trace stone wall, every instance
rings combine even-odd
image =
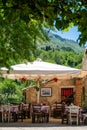
[[[76,78],[76,85],[75,90],[76,94],[75,99],[75,104],[77,104],[79,106],[83,105],[82,104],[82,86],[83,88],[82,82],[83,84],[82,79],[78,78],[77,80]]]
[[[33,103],[37,102],[37,94],[36,89],[32,87],[33,88],[29,88],[29,86],[26,90],[26,103],[32,103],[33,101]]]
[[[59,80],[56,82],[53,81],[49,82],[46,84],[41,85],[40,88],[42,88],[47,87],[45,88],[49,87],[48,88],[50,87],[52,90],[52,95],[49,97],[45,97],[41,96],[41,92],[40,95],[40,103],[43,102],[41,103],[46,103],[53,104],[55,101],[60,102],[61,100],[61,88],[74,88],[74,92],[75,90],[75,79],[71,79],[63,80],[65,79],[61,80],[63,79]],[[29,103],[36,103],[37,101],[37,92],[35,88],[27,88],[26,93],[26,102]]]
[[[83,103],[87,104],[87,78],[86,76],[83,83],[84,91],[83,96],[85,96],[85,99],[82,100],[84,100]]]
[[[85,102],[87,102],[87,81],[86,77],[85,79],[81,79],[75,78],[77,79],[71,79],[67,80],[69,79],[65,80],[64,79],[62,80],[63,79],[56,81],[58,82],[53,82],[53,81],[46,84],[41,85],[40,88],[48,87],[49,89],[49,86],[52,90],[52,95],[49,97],[45,97],[41,96],[41,92],[40,95],[40,102],[52,104],[56,101],[59,102],[61,101],[61,88],[73,88],[75,93],[75,98],[74,102],[76,105],[80,105],[81,107],[82,103],[82,99],[83,95],[82,96],[83,92],[83,87],[85,87]],[[29,103],[37,103],[37,92],[35,88],[29,88],[29,86],[26,90],[26,102]]]

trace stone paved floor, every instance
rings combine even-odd
[[[82,126],[76,127],[78,126],[74,127],[69,127],[71,126],[67,127],[46,127],[45,126],[46,130],[68,130],[66,129],[73,130],[87,130],[87,126]],[[44,130],[44,127],[36,127],[38,128],[34,127],[9,127],[11,128],[7,127],[0,127],[0,130],[36,130],[34,129],[40,130]]]
[[[83,126],[83,125],[78,126],[74,125],[70,126],[66,124],[61,124],[61,120],[59,119],[50,118],[50,119],[49,123],[38,123],[40,124],[36,123],[31,123],[31,119],[26,120],[22,122],[20,121],[14,123],[10,122],[12,123],[0,123],[0,130],[36,130],[34,129],[39,130],[45,130],[43,129],[50,130],[87,130],[87,126]]]

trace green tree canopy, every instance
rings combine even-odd
[[[87,4],[86,0],[0,0],[0,66],[8,66],[16,62],[20,62],[24,60],[32,60],[35,55],[36,45],[36,39],[38,39],[38,40],[43,38],[45,41],[44,37],[46,34],[43,29],[44,26],[50,28],[55,26],[58,30],[66,30],[73,26],[78,26],[78,31],[82,32],[81,33],[79,37],[78,41],[80,45],[84,45],[86,43],[87,39],[87,28],[86,24],[87,18]]]

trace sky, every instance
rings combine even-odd
[[[65,32],[57,31],[57,34],[63,38],[71,40],[77,41],[77,40],[79,36],[80,32],[78,32],[78,28],[76,27],[72,27],[69,31]]]

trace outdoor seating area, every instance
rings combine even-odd
[[[61,103],[63,104],[56,103],[55,105],[55,102],[52,106],[44,104],[39,105],[37,104],[33,105],[31,104],[27,104],[21,103],[18,105],[11,105],[13,104],[1,105],[0,108],[0,124],[2,123],[6,123],[6,122],[8,123],[21,122],[25,123],[23,122],[34,123],[55,123],[63,125],[63,124],[70,125],[86,125],[87,123],[87,113],[84,113],[83,108],[79,107],[75,105],[66,106],[68,105]]]
[[[9,122],[7,123],[11,122],[15,122],[19,120],[20,118],[22,122],[24,120],[22,119],[29,118],[30,118],[30,104],[22,104],[22,103],[18,105],[7,104],[5,105],[1,105],[0,108],[0,116],[1,114],[0,118],[0,122]]]
[[[84,111],[84,107],[83,109],[82,105],[84,102],[86,106],[86,100],[87,100],[85,95],[87,82],[86,83],[87,74],[82,71],[78,69],[75,69],[68,67],[60,65],[57,65],[45,62],[40,59],[36,59],[32,64],[29,61],[28,64],[18,64],[11,67],[12,68],[12,72],[8,75],[6,69],[2,69],[3,71],[3,78],[4,76],[3,82],[4,84],[5,78],[12,78],[21,91],[22,98],[21,96],[17,98],[21,100],[18,102],[24,101],[24,104],[23,102],[19,104],[11,104],[1,105],[0,108],[0,122],[2,123],[9,122],[7,123],[16,122],[26,122],[26,121],[32,124],[33,123],[52,123],[52,122],[63,125],[63,124],[68,125],[74,125],[72,124],[79,125],[86,125],[87,121],[87,111]],[[9,98],[7,98],[6,102],[10,102],[11,101],[7,99],[11,99],[10,95],[9,93]],[[74,102],[73,106],[69,106],[71,102]],[[20,88],[20,84],[21,85],[24,84],[23,87]],[[2,100],[5,94],[6,93],[3,93],[2,98]],[[16,92],[15,91],[15,96],[18,96]],[[4,100],[3,102],[1,101],[2,104],[4,104]],[[10,85],[10,81],[8,81],[9,83]],[[3,91],[3,87],[2,85],[2,89]]]

